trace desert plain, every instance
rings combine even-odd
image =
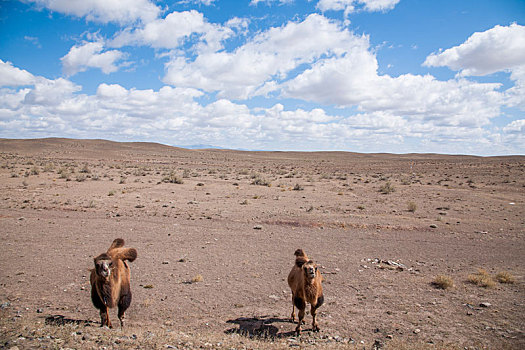
[[[102,140],[48,139],[0,140],[0,348],[13,349],[286,349],[290,348],[319,349],[525,349],[525,156],[485,157],[426,154],[361,154],[345,152],[253,152],[209,149],[191,150],[150,143],[119,143]],[[133,298],[123,330],[118,325],[116,310],[109,311],[115,328],[99,328],[100,318],[90,299],[89,276],[94,257],[106,251],[114,238],[121,238],[138,251],[138,259],[130,263]],[[297,248],[301,248],[317,263],[324,278],[325,303],[318,311],[319,332],[311,332],[311,315],[307,314],[302,336],[296,336],[291,318],[291,294],[286,281]]]

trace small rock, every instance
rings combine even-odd
[[[39,308],[35,311],[38,313],[43,313],[43,310],[40,308]]]
[[[163,261],[162,264],[169,264],[169,262],[167,261]]]
[[[487,308],[491,306],[491,304],[487,302],[483,302],[479,304],[481,305],[479,306]]]
[[[436,224],[432,224],[431,223],[430,228],[437,228],[437,225]]]
[[[420,329],[416,329],[412,332],[415,334],[418,334],[422,331]]]
[[[261,230],[264,228],[260,225],[255,225],[253,228],[253,229],[257,230]]]
[[[393,339],[393,335],[389,334],[387,336],[386,334],[386,339]]]

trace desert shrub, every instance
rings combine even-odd
[[[191,173],[189,169],[185,169],[184,168],[182,177],[185,178],[189,178],[191,174]]]
[[[83,167],[80,169],[80,173],[91,173],[91,170],[89,168],[88,163],[84,163]]]
[[[197,274],[197,275],[193,277],[191,281],[192,283],[201,282],[203,281],[203,276],[201,274]]]
[[[445,290],[453,287],[454,283],[452,279],[448,276],[444,275],[439,275],[435,277],[436,278],[432,281],[432,285],[433,285],[437,288],[443,289]]]
[[[357,206],[357,209],[362,210],[366,209],[365,208],[365,206],[364,205],[361,205]]]
[[[76,178],[77,183],[78,182],[82,182],[86,180],[86,176],[83,174],[78,174]]]
[[[58,170],[59,178],[64,179],[68,179],[69,177],[69,173],[67,169],[68,168],[63,167]]]
[[[490,275],[486,270],[482,269],[478,269],[478,273],[470,274],[468,277],[468,281],[471,283],[481,287],[488,288],[494,287],[495,283],[491,276]]]
[[[270,186],[271,182],[265,179],[260,177],[256,177],[252,182],[253,185],[268,186]]]
[[[390,182],[391,181],[388,181],[380,187],[379,192],[383,194],[388,194],[396,191],[394,187]]]
[[[121,176],[119,183],[120,184],[125,184],[126,182],[126,178],[125,176]]]
[[[413,202],[411,201],[407,203],[407,208],[409,212],[415,212],[417,208],[417,205]]]
[[[179,184],[183,184],[185,182],[173,171],[172,170],[169,174],[162,179],[162,182],[169,183]]]
[[[43,168],[43,172],[51,172],[53,171],[55,167],[53,163],[46,163]]]
[[[301,186],[301,185],[297,183],[294,187],[293,190],[297,191],[301,191],[305,189]]]
[[[511,273],[507,272],[500,272],[496,274],[495,279],[500,283],[506,283],[511,284],[515,282],[515,278],[514,277]]]

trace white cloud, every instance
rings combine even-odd
[[[45,8],[62,13],[79,17],[85,17],[87,20],[106,23],[109,22],[116,22],[122,24],[132,23],[140,20],[145,23],[152,21],[159,15],[160,9],[151,0],[27,0]]]
[[[506,105],[525,109],[525,27],[515,23],[508,26],[496,26],[484,32],[478,32],[473,34],[462,44],[438,53],[433,53],[426,58],[424,65],[437,67],[446,66],[453,70],[459,71],[459,76],[482,76],[502,71],[511,73],[509,78],[514,81],[515,85],[505,91]]]
[[[192,61],[180,56],[174,57],[166,66],[167,71],[164,81],[177,86],[195,87],[207,91],[218,91],[221,97],[238,98],[244,99],[263,91],[267,92],[273,78],[279,80],[287,78],[288,74],[302,64],[309,64],[323,55],[340,55],[349,47],[360,45],[361,38],[354,36],[346,30],[341,29],[337,23],[317,14],[312,14],[301,22],[290,22],[280,28],[272,28],[259,34],[232,52],[221,51],[217,52],[211,51],[201,54]]]
[[[401,0],[319,0],[319,1],[316,7],[322,11],[332,10],[337,11],[344,10],[346,16],[347,15],[361,9],[369,12],[382,11],[392,10],[397,4]]]
[[[480,76],[489,74],[500,71],[511,70],[525,65],[525,27],[515,23],[508,26],[497,26],[484,32],[478,32],[471,35],[463,44],[448,49],[442,52],[432,54],[427,57],[424,63],[425,66],[446,66],[455,71],[460,71],[461,76]]]
[[[499,106],[503,103],[503,96],[496,91],[500,84],[481,84],[464,80],[439,81],[430,75],[420,76],[409,74],[393,77],[377,74],[377,62],[374,56],[367,51],[349,52],[345,57],[326,59],[318,62],[289,82],[283,83],[285,96],[344,107],[356,106],[363,111],[386,111],[411,119],[424,119],[436,124],[481,126],[488,124],[490,119],[500,114]]]
[[[3,137],[38,137],[59,135],[64,137],[154,141],[177,145],[208,144],[232,148],[298,150],[349,150],[365,152],[384,151],[385,147],[392,151],[405,152],[418,151],[479,154],[522,153],[524,120],[513,122],[500,130],[489,131],[483,124],[486,119],[474,117],[486,107],[475,96],[491,94],[492,87],[483,84],[475,85],[465,80],[438,82],[432,77],[411,76],[395,78],[375,75],[377,83],[364,92],[363,112],[356,114],[343,110],[337,114],[330,114],[321,108],[289,110],[279,102],[269,108],[253,108],[221,98],[204,106],[199,100],[206,95],[201,91],[190,88],[165,86],[157,90],[127,89],[117,84],[100,84],[95,95],[81,93],[81,87],[64,78],[51,80],[36,76],[28,86],[0,89],[0,128]],[[372,88],[381,89],[381,83],[386,91],[379,91],[379,97],[374,101]],[[412,146],[405,144],[407,138],[417,143]],[[467,115],[473,115],[473,122],[468,122]],[[343,80],[333,80],[331,84],[339,84]],[[390,93],[394,97],[392,102],[386,97]],[[370,72],[375,73],[373,63]],[[420,95],[418,91],[427,89]],[[410,100],[403,104],[402,99]],[[422,105],[420,111],[415,107]],[[439,110],[439,104],[445,105]]]
[[[182,0],[178,2],[182,4],[187,4],[202,5],[209,6],[213,4],[216,0]]]
[[[180,46],[194,34],[199,34],[200,40],[207,43],[198,47],[203,51],[208,50],[218,50],[222,47],[221,42],[231,36],[233,32],[230,28],[212,24],[207,22],[202,13],[192,10],[181,12],[173,12],[169,14],[164,18],[154,20],[140,28],[132,29],[128,28],[117,34],[110,44],[118,47],[133,44],[142,44],[157,48],[174,49]],[[239,25],[236,21],[234,24]]]
[[[13,66],[11,62],[5,62],[0,59],[0,86],[14,86],[29,85],[33,83],[35,78],[32,74],[26,71]]]
[[[104,46],[102,42],[89,42],[81,45],[73,46],[65,56],[61,58],[62,63],[65,74],[69,76],[86,70],[90,68],[99,68],[106,74],[114,72],[119,69],[115,63],[123,57],[123,53],[117,50],[112,50],[103,52]]]
[[[510,133],[520,133],[525,136],[525,119],[521,119],[519,120],[515,120],[513,121],[503,128],[504,131]]]

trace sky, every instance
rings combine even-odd
[[[0,0],[0,138],[31,138],[58,137],[152,142],[185,147],[211,147],[250,150],[319,151],[468,154],[480,156],[525,154],[525,0],[187,0]]]

